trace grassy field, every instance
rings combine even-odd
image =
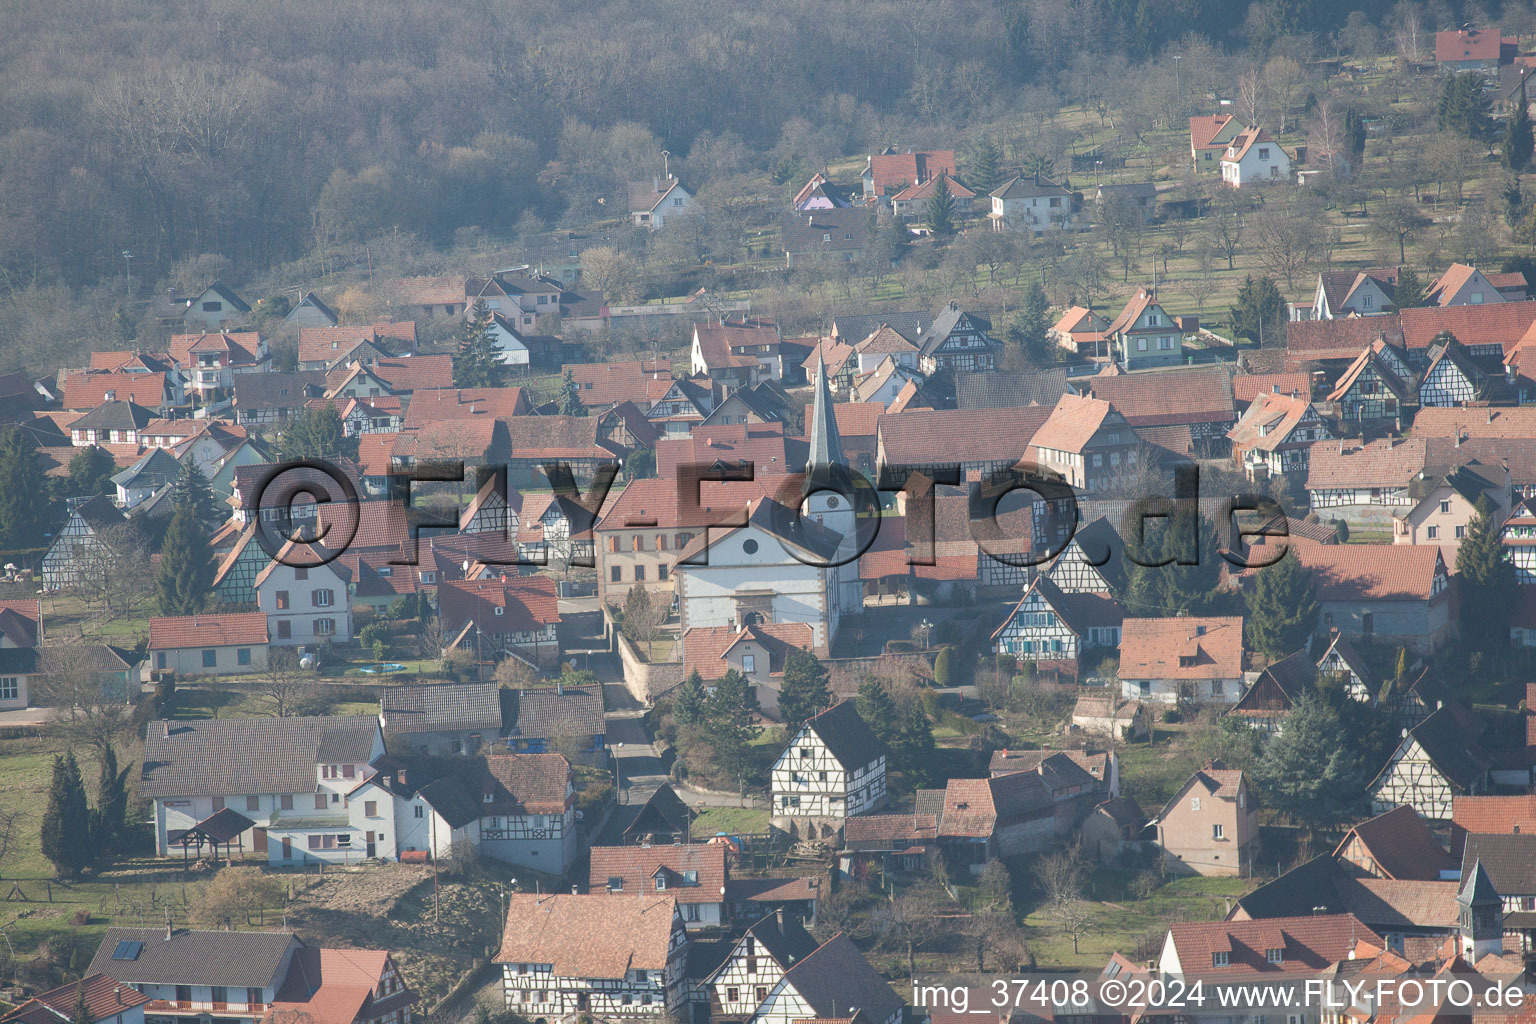
[[[696,839],[708,839],[722,832],[732,834],[767,832],[769,820],[769,810],[763,809],[728,807],[706,807],[699,810],[691,825],[691,835]]]

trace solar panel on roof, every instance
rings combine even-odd
[[[129,940],[122,940],[117,943],[112,954],[111,959],[115,961],[133,961],[137,959],[144,946],[143,941]]]

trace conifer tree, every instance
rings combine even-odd
[[[580,392],[574,380],[572,372],[568,367],[565,371],[562,386],[560,413],[565,416],[586,416],[586,410],[580,398]]]
[[[1503,147],[1505,165],[1517,173],[1523,171],[1530,165],[1534,145],[1536,145],[1527,103],[1525,79],[1521,78],[1520,93],[1507,119]]]
[[[61,877],[76,877],[92,860],[89,810],[78,764],[71,751],[62,756],[55,756],[47,806],[42,819],[40,836],[42,853],[54,866]]]
[[[82,982],[77,989],[77,998],[71,1015],[69,1024],[96,1024],[86,999],[86,988]]]
[[[71,496],[87,497],[110,492],[112,488],[111,478],[117,471],[116,464],[110,453],[95,444],[80,448],[68,464],[68,488]]]
[[[46,479],[36,452],[36,445],[18,426],[0,432],[0,547],[7,548],[35,547],[44,544],[44,533],[52,524],[53,514],[47,499],[48,491]]]
[[[476,299],[462,328],[459,350],[454,360],[453,374],[455,387],[500,387],[506,367],[495,344],[492,332],[493,317],[485,301]]]
[[[1477,512],[1459,546],[1455,567],[1460,583],[1462,638],[1471,648],[1501,646],[1508,643],[1509,611],[1515,595],[1516,581],[1513,565],[1506,559],[1495,508],[1485,494],[1477,502]]]
[[[207,477],[190,456],[183,458],[177,478],[173,485],[170,497],[174,508],[190,507],[199,522],[207,526],[213,526],[221,520],[218,504]]]
[[[283,428],[278,447],[279,456],[284,461],[317,460],[334,460],[340,458],[355,458],[357,451],[357,439],[347,438],[339,412],[331,405],[317,408],[305,407],[290,418]]]
[[[830,700],[825,666],[810,652],[797,649],[789,654],[785,661],[779,698],[779,710],[788,736],[793,736],[807,719],[826,709]]]
[[[965,176],[971,188],[979,195],[989,195],[1000,183],[1000,166],[1002,159],[1000,148],[990,134],[983,134],[974,141],[965,169]]]
[[[161,559],[156,577],[160,614],[168,616],[180,616],[196,614],[204,608],[211,594],[215,569],[206,531],[195,515],[191,503],[178,507],[173,514],[161,547]]]
[[[97,786],[97,806],[93,815],[92,844],[99,855],[119,848],[126,828],[128,768],[119,769],[114,747],[108,742],[102,750]]]
[[[705,713],[707,697],[700,674],[695,667],[689,674],[678,690],[673,702],[673,717],[678,725],[686,727],[698,724],[703,718]]]
[[[1314,693],[1303,693],[1285,716],[1283,730],[1268,740],[1254,773],[1269,804],[1308,824],[1331,824],[1348,816],[1364,797],[1364,778],[1358,744],[1353,742],[1334,708]]]
[[[760,708],[753,684],[732,668],[716,684],[714,692],[706,702],[705,719],[708,738],[714,750],[717,763],[733,777],[744,777],[750,766],[750,744],[762,730],[754,724],[753,717]]]
[[[1026,360],[1034,364],[1048,363],[1053,353],[1048,344],[1049,321],[1048,316],[1049,302],[1038,281],[1032,281],[1027,289],[1021,306],[1010,321],[1005,333],[1006,340],[1017,347]]]
[[[946,174],[940,173],[928,200],[925,213],[925,224],[935,238],[947,238],[955,233],[954,216],[954,203]]]
[[[1310,575],[1293,552],[1288,552],[1275,564],[1256,570],[1256,582],[1247,596],[1249,645],[1273,659],[1283,657],[1301,648],[1316,629],[1319,607]]]
[[[856,697],[856,710],[875,735],[893,751],[899,739],[900,723],[896,704],[883,684],[873,676],[868,676],[859,685]]]
[[[931,776],[930,770],[936,747],[930,723],[921,701],[912,701],[900,732],[897,743],[896,759],[908,781],[918,787],[927,783]]]
[[[1404,266],[1399,271],[1393,298],[1394,306],[1399,309],[1421,308],[1425,303],[1425,288],[1418,274],[1412,267]]]

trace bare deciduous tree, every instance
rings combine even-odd
[[[1078,952],[1081,937],[1087,933],[1091,920],[1091,907],[1086,897],[1087,866],[1080,847],[1075,845],[1044,855],[1036,862],[1035,871],[1037,881],[1046,897],[1046,912],[1072,940],[1074,953]]]
[[[1260,111],[1265,99],[1265,80],[1261,69],[1257,66],[1251,66],[1240,74],[1237,81],[1237,104],[1240,115],[1248,126],[1258,123]]]
[[[34,690],[35,702],[55,709],[51,729],[67,742],[88,744],[99,751],[128,725],[132,710],[122,683],[103,670],[97,661],[98,649],[85,643],[61,643],[43,647],[40,653],[43,672]]]
[[[290,717],[298,714],[300,706],[315,694],[317,686],[314,671],[301,667],[297,651],[291,648],[270,648],[264,670],[252,676],[254,692],[263,700],[268,714],[274,717]]]
[[[1294,289],[1297,276],[1304,274],[1321,262],[1326,244],[1326,219],[1322,210],[1312,205],[1295,202],[1282,207],[1272,203],[1252,219],[1251,237],[1254,251],[1260,262],[1272,276],[1284,278],[1288,290]]]
[[[4,863],[5,859],[23,831],[22,825],[24,820],[22,810],[18,808],[0,808],[0,866]]]

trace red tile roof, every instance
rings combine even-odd
[[[665,477],[632,480],[605,513],[597,528],[598,533],[655,526],[662,529],[681,528],[695,529],[720,522],[730,513],[744,513],[749,503],[759,498],[778,493],[797,493],[801,485],[800,476],[758,473],[752,481],[701,481],[698,502],[685,502],[680,493],[677,479]]]
[[[1283,372],[1279,373],[1247,374],[1241,373],[1232,376],[1233,399],[1240,404],[1251,404],[1260,394],[1275,393],[1286,395],[1295,394],[1304,398],[1311,395],[1311,382],[1308,374],[1299,372]]]
[[[1518,47],[1518,37],[1504,37],[1498,28],[1488,29],[1465,29],[1436,32],[1435,61],[1441,62],[1484,61],[1501,62],[1503,46]]]
[[[1309,469],[1306,490],[1326,490],[1361,487],[1404,487],[1425,468],[1427,457],[1427,443],[1421,438],[1381,439],[1360,446],[1358,442],[1331,440],[1316,442],[1309,450]],[[1465,413],[1468,409],[1444,410]],[[1420,416],[1425,412],[1442,410],[1422,410]]]
[[[193,353],[215,351],[228,353],[230,365],[248,365],[257,362],[257,353],[261,347],[260,334],[254,331],[242,332],[202,333],[172,335],[168,345],[169,356],[180,366],[189,368],[195,361]]]
[[[1536,299],[1520,302],[1498,302],[1489,304],[1405,309],[1398,313],[1403,337],[1409,349],[1427,349],[1434,337],[1447,330],[1466,346],[1499,344],[1507,353],[1536,322]],[[1298,325],[1288,327],[1288,348],[1290,331]]]
[[[1382,938],[1351,914],[1339,914],[1238,921],[1174,923],[1169,926],[1168,938],[1185,977],[1227,978],[1258,974],[1315,974],[1346,958],[1360,939],[1384,945]],[[1267,958],[1269,949],[1282,949],[1282,960],[1273,963]],[[1214,954],[1224,954],[1226,966],[1214,966]]]
[[[1120,652],[1120,676],[1129,679],[1233,679],[1242,676],[1242,616],[1208,617],[1180,616],[1157,618],[1125,618],[1122,625]]]
[[[485,775],[483,795],[490,795],[492,799],[481,804],[488,812],[507,814],[562,814],[573,799],[571,766],[565,757],[557,753],[520,753],[516,754],[491,754],[484,758]]]
[[[494,959],[496,963],[537,963],[550,965],[555,978],[623,979],[631,969],[664,971],[668,963],[676,906],[675,898],[669,893],[640,897],[629,894],[538,894],[514,893],[508,896],[507,915],[500,949]]]
[[[590,849],[589,892],[621,891],[633,897],[644,892],[653,895],[659,891],[656,882],[658,875],[662,878],[666,894],[676,898],[679,903],[722,903],[728,878],[727,848],[724,844],[699,844],[684,845],[595,847]],[[688,881],[684,872],[694,872],[694,878]]]
[[[926,200],[932,196],[937,187],[938,176],[934,175],[922,183],[909,185],[892,197],[893,201],[910,202]],[[946,176],[950,195],[956,199],[973,199],[977,194],[950,176]]]
[[[463,419],[474,417],[500,418],[531,413],[532,407],[522,387],[502,387],[500,388],[422,389],[414,391],[406,408],[404,427],[408,429],[419,426],[430,420]]]
[[[1235,420],[1233,377],[1224,366],[1202,366],[1094,376],[1088,380],[1091,396],[1111,403],[1133,428],[1173,424],[1218,423],[1229,424]]]
[[[810,650],[815,642],[812,629],[808,623],[786,622],[757,624],[738,629],[728,626],[690,628],[682,637],[684,669],[685,674],[696,670],[705,681],[720,679],[732,667],[726,657],[730,650],[746,640],[752,640],[766,649],[770,660],[767,670],[768,675],[782,675],[785,660],[794,649]]]
[[[162,373],[135,373],[87,371],[67,375],[64,382],[62,405],[65,410],[86,411],[94,409],[108,400],[108,392],[117,400],[127,400],[153,410],[158,408],[166,401],[166,375]]]
[[[1061,396],[1049,416],[1031,438],[1031,448],[1045,448],[1073,453],[1081,452],[1103,425],[1113,409],[1108,401],[1069,393]]]
[[[1016,463],[1027,454],[1031,440],[1042,424],[1050,417],[1052,410],[1041,405],[1017,409],[957,410],[909,410],[896,415],[887,414],[880,419],[878,434],[886,462],[899,465],[925,465],[982,461]]]
[[[732,349],[737,347],[769,345],[776,348],[779,340],[777,328],[771,325],[728,322],[696,325],[695,332],[700,353],[707,371],[734,367],[743,368],[755,367],[758,361],[754,354],[735,354]]]
[[[1459,863],[1443,848],[1412,806],[1403,805],[1355,825],[1334,850],[1336,857],[1344,852],[1352,838],[1356,838],[1365,846],[1381,874],[1387,879],[1436,881],[1441,878],[1440,870],[1454,870]]]
[[[646,394],[646,380],[659,378],[670,382],[673,376],[668,364],[652,361],[628,361],[624,362],[568,364],[562,370],[570,374],[583,404],[588,407],[609,406],[628,399],[639,401],[639,396]]]
[[[268,1020],[300,1019],[317,1024],[351,1024],[384,1016],[416,1000],[400,976],[401,990],[380,997],[377,990],[389,964],[389,954],[383,950],[304,948],[295,950],[292,966],[268,1013]]]
[[[1465,439],[1497,438],[1501,439],[1536,440],[1536,406],[1491,408],[1430,407],[1419,410],[1410,429],[1413,438],[1454,438],[1459,434]]]
[[[546,575],[502,579],[444,582],[439,585],[438,598],[444,620],[455,631],[472,620],[484,631],[496,633],[534,632],[560,620],[554,580]]]
[[[1435,576],[1444,571],[1444,563],[1437,545],[1349,544],[1319,544],[1292,537],[1279,543],[1289,549],[1285,557],[1297,557],[1312,574],[1318,599],[1324,601],[1377,601],[1396,600],[1429,601]],[[1256,565],[1267,561],[1271,554],[1271,545],[1266,540],[1251,545],[1248,561]],[[1243,571],[1244,576],[1264,570],[1252,567]]]
[[[1395,344],[1400,342],[1403,329],[1397,313],[1385,316],[1352,317],[1296,322],[1287,325],[1284,366],[1287,371],[1294,371],[1313,361],[1353,359],[1379,337]]]
[[[1484,834],[1536,834],[1536,794],[1509,795],[1453,796],[1452,823],[1469,833]]]
[[[393,391],[399,392],[452,387],[452,356],[447,354],[436,354],[377,360],[369,369]]]
[[[957,169],[955,150],[909,152],[904,154],[872,155],[869,161],[876,196],[883,195],[887,189],[923,181],[936,176],[941,172],[953,177]]]
[[[1219,114],[1215,115],[1192,116],[1188,119],[1191,144],[1194,149],[1221,148],[1225,147],[1213,144],[1212,140],[1232,119],[1232,115]]]
[[[66,1024],[73,1019],[78,1003],[83,995],[88,1020],[105,1022],[150,1001],[149,997],[103,973],[96,973],[72,983],[43,992],[21,1003],[0,1018],[2,1024]]]
[[[395,323],[382,323],[364,326],[300,327],[298,341],[298,357],[301,362],[324,362],[329,364],[341,359],[359,344],[372,344],[384,351],[393,353],[402,348],[407,351],[413,348],[416,340],[416,326],[413,320]],[[455,301],[463,301],[462,295]]]
[[[149,648],[153,650],[244,645],[260,645],[268,642],[268,629],[267,616],[262,612],[211,614],[150,618]]]
[[[806,450],[803,444],[791,445],[784,435],[783,423],[719,424],[696,427],[688,437],[663,438],[655,443],[657,476],[674,484],[680,479],[679,467],[689,464],[710,466],[717,462],[729,465],[747,462],[759,473],[778,474],[803,468]]]

